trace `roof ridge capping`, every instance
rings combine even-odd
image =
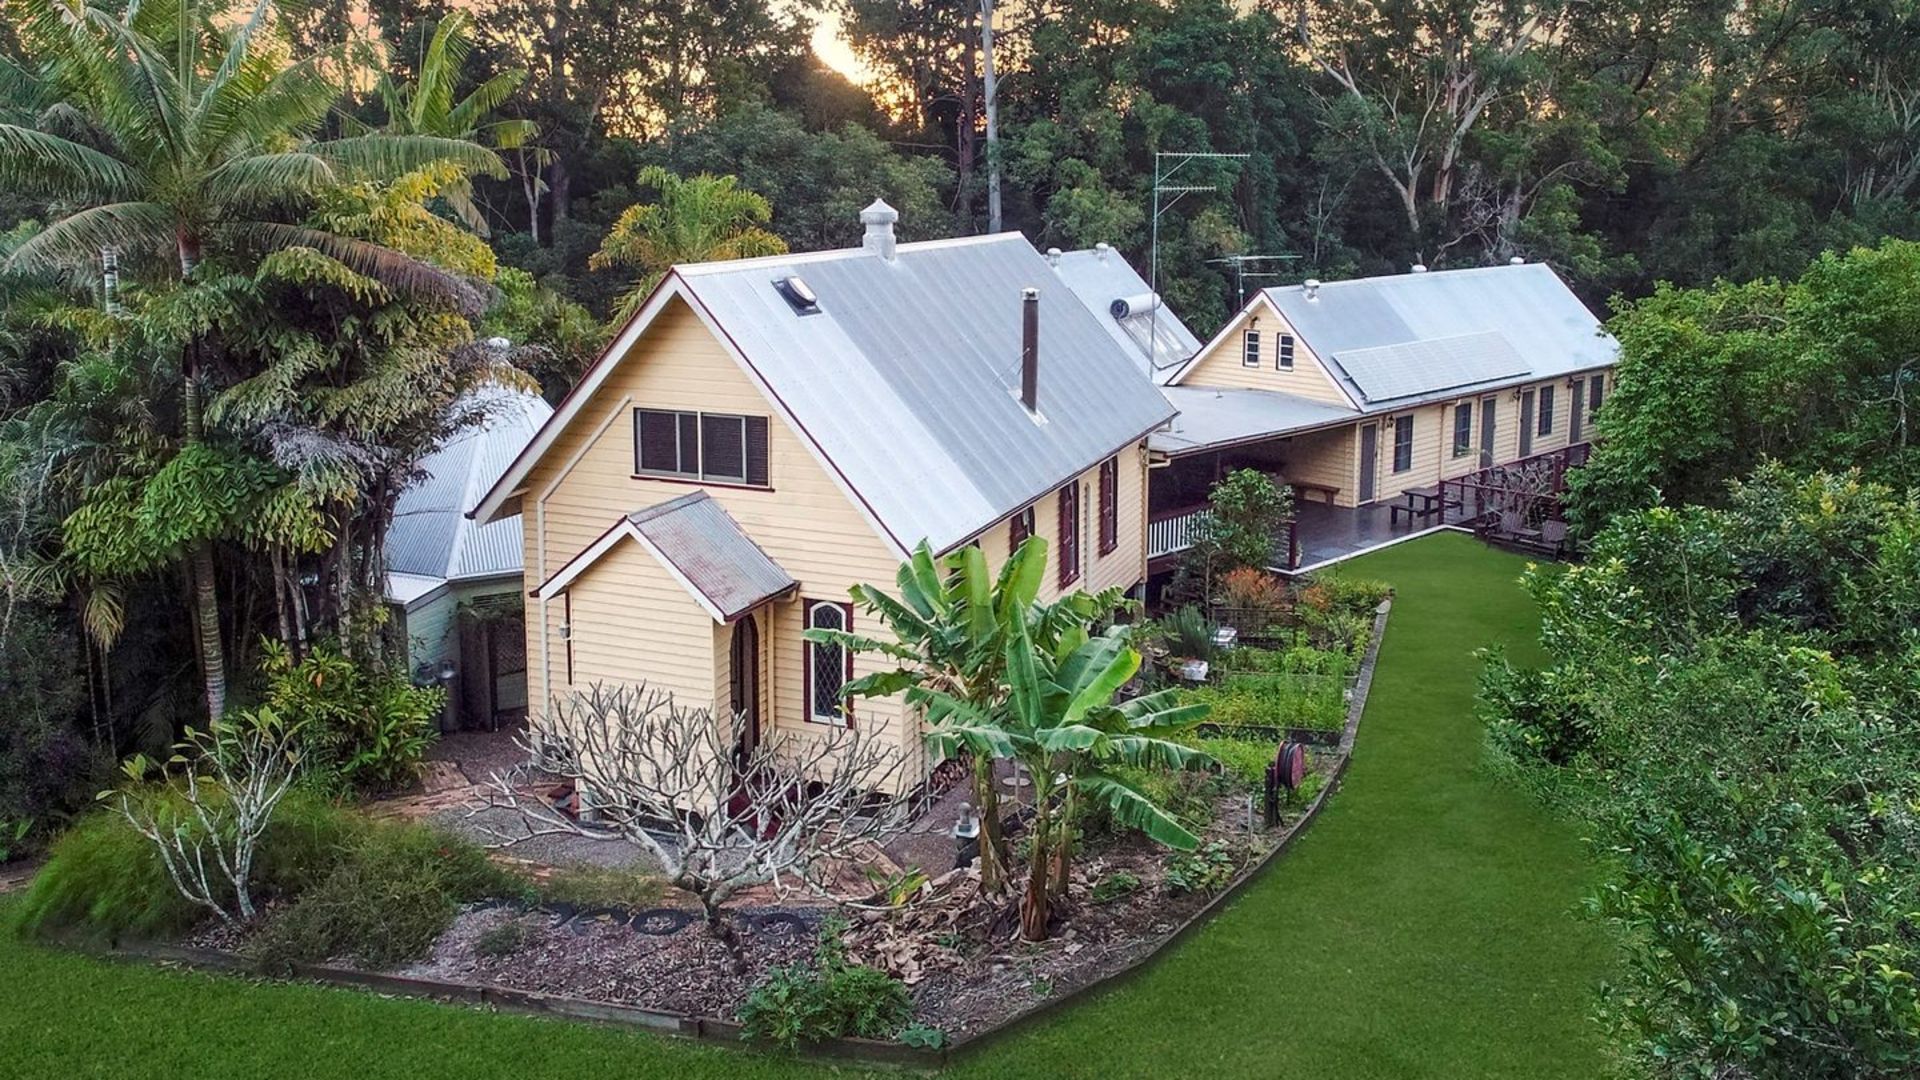
[[[874,251],[861,246],[854,246],[737,259],[675,264],[674,271],[690,277],[699,277],[757,268],[791,265],[803,265],[867,257],[883,258]],[[897,243],[894,256],[939,249],[962,247],[1008,241],[1016,238],[1025,241],[1025,236],[1015,229],[1001,232]]]

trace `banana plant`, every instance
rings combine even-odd
[[[1180,702],[1172,690],[1117,702],[1120,689],[1136,675],[1142,661],[1122,626],[1091,636],[1083,626],[1071,628],[1053,643],[1035,642],[1027,620],[1015,620],[1009,627],[1005,648],[1006,700],[987,710],[934,691],[929,696],[962,727],[997,727],[1031,775],[1034,816],[1029,829],[1032,847],[1021,911],[1022,935],[1031,941],[1047,938],[1052,899],[1064,891],[1073,843],[1076,805],[1083,797],[1104,805],[1117,821],[1171,847],[1191,851],[1199,839],[1174,816],[1116,770],[1120,766],[1195,771],[1213,764],[1207,756],[1174,740],[1207,716],[1206,704]]]

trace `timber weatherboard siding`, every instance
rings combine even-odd
[[[821,733],[826,727],[807,718],[802,632],[806,600],[847,601],[851,585],[869,583],[891,590],[900,560],[865,514],[686,303],[676,298],[631,346],[574,421],[532,467],[520,489],[528,585],[538,586],[601,537],[625,515],[687,493],[690,482],[635,475],[633,409],[640,407],[769,416],[768,488],[699,483],[764,551],[799,583],[795,595],[753,609],[760,640],[760,720],[764,739],[778,732]],[[529,600],[529,700],[536,707],[591,684],[650,681],[690,707],[723,710],[730,706],[731,625],[718,625],[647,551],[623,540],[558,594]],[[1118,449],[1118,546],[1104,557],[1098,553],[1098,461],[1082,472],[1082,574],[1076,588],[1130,587],[1145,578],[1145,448],[1142,442]],[[898,697],[854,702],[855,727],[895,742],[910,761],[904,783],[918,783],[927,764],[917,724]],[[1008,521],[1002,519],[980,535],[983,551],[995,571],[1007,560]],[[1058,491],[1036,499],[1036,532],[1058,546]],[[854,633],[884,637],[884,627],[863,610],[854,612]],[[1057,596],[1057,550],[1051,550],[1042,595]],[[856,656],[855,678],[882,668],[884,657]],[[570,619],[571,643],[559,629]]]
[[[1314,352],[1263,294],[1236,315],[1222,334],[1176,379],[1177,385],[1259,389],[1281,392],[1320,402],[1350,408],[1355,405]],[[1250,324],[1260,332],[1260,363],[1257,367],[1244,365],[1244,333]],[[1278,340],[1281,334],[1293,335],[1295,346],[1294,366],[1290,369],[1277,368]]]

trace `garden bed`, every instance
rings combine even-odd
[[[1196,928],[1274,863],[1332,795],[1349,759],[1388,609],[1381,604],[1337,747],[1314,758],[1309,796],[1289,807],[1279,828],[1263,829],[1244,786],[1223,785],[1211,794],[1213,807],[1198,856],[1172,856],[1134,834],[1089,841],[1075,862],[1061,929],[1045,943],[1021,942],[1009,903],[980,903],[972,869],[936,877],[908,906],[883,910],[780,903],[739,909],[744,970],[691,912],[671,906],[640,909],[487,901],[465,905],[419,961],[380,968],[358,965],[346,957],[289,966],[294,977],[510,1009],[632,1025],[697,1037],[738,1040],[742,1028],[733,1018],[752,987],[777,968],[806,961],[821,927],[844,915],[848,923],[839,935],[851,960],[886,971],[904,982],[911,995],[914,1025],[942,1033],[942,1045],[918,1047],[856,1039],[826,1040],[811,1049],[825,1055],[931,1066],[1137,970]],[[119,955],[228,970],[253,970],[244,939],[223,932],[191,935],[185,945],[123,945]],[[1210,887],[1182,890],[1172,886],[1197,863],[1227,865]],[[1116,892],[1111,882],[1130,875],[1135,887]]]

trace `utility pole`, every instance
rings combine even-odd
[[[1218,185],[1172,185],[1166,182],[1193,160],[1244,160],[1251,156],[1247,153],[1197,152],[1156,152],[1154,158],[1155,169],[1152,196],[1149,285],[1152,296],[1152,319],[1149,324],[1148,358],[1150,364],[1157,366],[1157,344],[1158,310],[1161,303],[1158,282],[1158,241],[1161,216],[1187,194],[1216,191]],[[1163,202],[1163,195],[1173,196]]]
[[[988,180],[988,199],[989,233],[999,233],[1002,229],[1002,215],[997,120],[997,81],[994,57],[993,18],[994,0],[982,0],[982,27],[984,94]]]

